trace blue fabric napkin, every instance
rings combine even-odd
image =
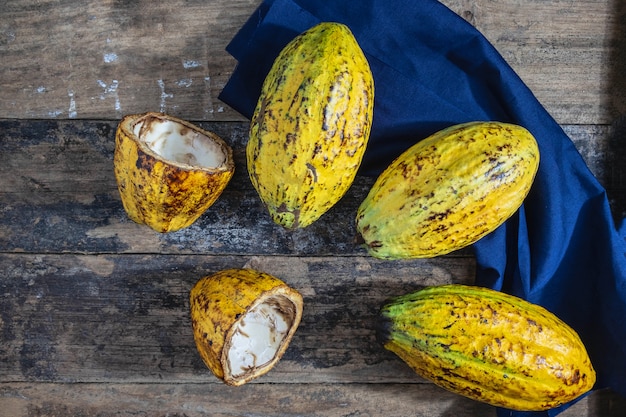
[[[546,307],[574,328],[586,345],[598,375],[596,389],[609,387],[626,397],[626,222],[618,231],[614,225],[605,191],[591,173],[572,142],[491,44],[473,27],[438,1],[370,0],[353,1],[291,0],[265,0],[226,48],[239,62],[219,98],[248,118],[252,115],[264,79],[278,53],[296,35],[322,21],[337,21],[349,26],[368,58],[375,80],[375,104],[372,132],[361,170],[362,175],[376,176],[400,153],[418,141],[447,126],[474,120],[494,120],[519,124],[531,131],[539,143],[541,162],[533,188],[520,210],[501,227],[472,246],[478,263],[476,283],[510,293]],[[499,416],[554,416],[571,404],[539,414],[498,409]]]

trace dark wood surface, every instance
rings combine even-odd
[[[111,167],[116,121],[0,120],[0,140],[3,145],[0,163],[2,221],[0,262],[4,270],[0,284],[0,332],[4,341],[0,347],[0,400],[15,408],[17,415],[134,415],[134,409],[144,407],[144,415],[164,415],[188,404],[178,397],[188,395],[195,408],[186,415],[202,415],[207,406],[219,413],[271,415],[285,402],[287,415],[348,415],[357,411],[379,416],[392,409],[400,415],[492,415],[493,409],[450,395],[415,376],[397,357],[381,348],[375,337],[377,311],[386,299],[426,285],[472,282],[476,266],[469,250],[430,260],[384,261],[371,258],[354,241],[353,216],[373,179],[360,176],[346,197],[317,223],[304,230],[289,233],[271,222],[248,180],[243,159],[246,124],[242,122],[197,122],[201,126],[221,134],[234,148],[238,171],[217,203],[190,228],[164,235],[130,221],[123,210]],[[275,274],[303,293],[306,302],[303,321],[285,356],[271,372],[241,391],[222,387],[200,360],[193,342],[188,310],[188,292],[199,278],[217,270],[246,265]],[[621,398],[598,392],[571,411],[590,413],[594,406],[609,409]],[[570,135],[581,140],[606,141],[607,129],[570,127]],[[210,396],[209,404],[202,404],[203,392]],[[160,400],[149,398],[154,389]],[[251,398],[263,399],[250,405]]]
[[[397,357],[381,348],[375,337],[377,311],[385,299],[429,284],[472,283],[476,265],[469,249],[433,260],[387,261],[372,259],[355,242],[354,213],[374,179],[360,177],[339,204],[308,229],[289,233],[272,223],[250,184],[244,164],[247,121],[216,98],[236,64],[223,48],[258,5],[258,0],[98,2],[10,0],[0,5],[0,327],[0,416],[385,416],[495,416],[495,409],[449,393],[417,377]],[[626,213],[626,1],[482,1],[445,0],[450,7],[481,30],[504,55],[566,131],[607,191],[617,220]],[[150,110],[165,111],[220,134],[235,150],[236,174],[218,202],[188,229],[162,235],[129,220],[122,206],[113,174],[114,133],[121,115]],[[193,343],[188,310],[188,291],[200,277],[220,269],[246,265],[273,273],[303,293],[306,305],[303,320],[283,359],[268,374],[243,387],[233,388],[221,384],[202,363]],[[625,416],[626,400],[609,391],[597,391],[579,402],[561,416]]]
[[[118,119],[124,114],[159,110],[191,120],[243,120],[241,116],[217,99],[236,63],[224,48],[255,9],[261,0],[162,1],[138,0],[133,2],[113,1],[4,0],[0,7],[0,92],[0,116],[4,118],[83,119]],[[445,4],[479,29],[494,45],[561,124],[612,124],[618,114],[626,113],[626,82],[622,74],[626,71],[626,6],[623,0],[546,1],[538,0],[443,0]]]

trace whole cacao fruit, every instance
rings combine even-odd
[[[539,151],[536,141],[529,131],[518,125],[495,122],[469,122],[444,129],[417,143],[402,154],[379,176],[357,212],[356,223],[359,239],[363,241],[372,256],[388,259],[427,258],[445,254],[470,245],[494,230],[516,212],[529,192],[539,165]]]
[[[302,228],[311,224],[338,202],[352,184],[362,160],[369,137],[374,103],[374,88],[373,79],[368,62],[348,27],[340,23],[323,22],[300,34],[285,47],[275,61],[265,80],[251,121],[247,151],[247,162],[250,179],[274,222],[288,229]]]
[[[577,333],[568,325],[544,308],[508,294],[482,287],[451,284],[431,287],[397,297],[385,304],[380,313],[381,321],[379,337],[385,348],[395,353],[419,375],[452,392],[496,406],[517,410],[530,411],[547,410],[573,400],[591,389],[595,383],[596,375],[585,347]]]

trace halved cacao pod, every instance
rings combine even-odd
[[[165,114],[148,112],[144,114],[127,115],[121,120],[116,133],[116,144],[114,158],[115,175],[124,208],[130,218],[137,223],[144,224],[159,232],[175,231],[189,226],[199,218],[219,197],[234,173],[234,165],[231,148],[216,134],[202,129],[188,122]]]
[[[190,297],[191,319],[195,343],[206,366],[220,379],[228,385],[239,386],[268,372],[279,360],[286,350],[301,320],[303,307],[303,300],[300,293],[272,275],[251,269],[243,268],[224,270],[200,279],[191,290]]]

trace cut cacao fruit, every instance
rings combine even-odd
[[[303,307],[303,299],[299,292],[286,285],[283,281],[271,275],[251,269],[244,268],[224,270],[203,278],[195,284],[190,293],[190,304],[192,327],[196,346],[204,362],[214,375],[230,386],[240,386],[268,372],[280,359],[286,350],[301,320]]]
[[[234,165],[231,148],[217,135],[175,117],[159,113],[147,113],[124,116],[117,129],[114,162],[115,175],[124,208],[130,218],[137,223],[144,224],[159,232],[175,231],[189,226],[197,220],[219,197],[234,173]]]

